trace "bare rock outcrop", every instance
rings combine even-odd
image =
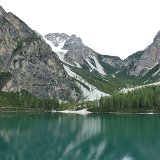
[[[76,86],[75,82],[70,78],[64,69],[57,55],[51,50],[50,46],[41,39],[41,36],[38,35],[21,20],[12,13],[6,13],[4,9],[0,5],[0,70],[4,72],[9,72],[13,75],[8,85],[6,84],[3,89],[7,91],[17,91],[23,89],[25,89],[34,95],[43,98],[52,98],[53,96],[59,99],[64,100],[76,101],[81,97],[81,93],[75,90]]]

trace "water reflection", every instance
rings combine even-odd
[[[7,160],[72,160],[107,160],[133,160],[140,159],[142,160],[159,159],[160,141],[159,134],[160,136],[160,116],[156,115],[92,115],[87,116],[69,115],[58,114],[30,115],[24,115],[10,115],[0,116],[0,159]]]

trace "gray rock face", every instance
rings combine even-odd
[[[153,43],[145,50],[143,52],[136,60],[132,59],[132,64],[133,62],[132,68],[127,72],[131,75],[138,76],[142,76],[146,74],[147,72],[153,68],[158,64],[160,64],[160,32],[158,32],[154,39]],[[128,63],[127,59],[126,62]]]
[[[70,50],[77,47],[79,48],[84,46],[81,39],[81,38],[75,36],[77,35],[71,35],[66,41],[62,49],[69,50]]]
[[[97,57],[97,53],[93,51],[93,50],[86,46],[82,45],[80,46],[75,46],[71,48],[70,49],[66,54],[65,56],[65,60],[69,63],[74,64],[75,62],[81,64],[79,65],[84,65],[86,63],[85,60],[86,59],[89,57],[90,58],[94,57],[92,56]]]
[[[84,45],[81,39],[75,35],[70,36],[63,33],[63,34],[56,33],[54,34],[49,34],[45,36],[46,39],[51,41],[55,45],[53,46],[58,46],[61,42],[61,49],[64,50],[68,50],[66,51],[64,56],[64,60],[69,63],[76,66],[76,62],[82,66],[87,64],[87,67],[85,65],[85,69],[88,68],[91,68],[90,65],[91,64],[96,67],[94,59],[95,58],[98,60],[101,66],[105,66],[105,72],[108,73],[107,68],[107,67],[111,69],[112,67],[117,73],[117,69],[121,74],[123,71],[123,75],[132,76],[143,76],[160,63],[160,30],[155,37],[153,43],[143,51],[139,51],[131,55],[127,58],[125,60],[121,60],[119,57],[104,55],[99,54],[94,51],[90,48]],[[106,66],[104,64],[105,62]]]
[[[12,78],[10,82],[3,87],[3,90],[8,91],[16,91],[22,89],[26,89],[31,93],[42,98],[46,98],[54,96],[62,100],[68,100],[75,101],[81,97],[81,93],[75,92],[75,83],[68,75],[65,71],[57,55],[51,50],[50,46],[43,41],[40,36],[39,36],[23,22],[12,13],[6,13],[2,7],[0,7],[0,70],[4,71],[4,72],[8,71],[12,73]]]
[[[78,63],[83,66],[86,62],[85,60],[89,57],[97,57],[97,53],[90,48],[86,46],[82,43],[82,40],[78,37],[75,36],[77,35],[71,35],[70,37],[65,43],[63,47],[63,49],[67,49],[68,51],[65,56],[64,59],[69,63],[74,64],[75,62]]]
[[[83,67],[83,68],[88,69],[93,72],[93,68],[97,71],[102,74],[103,72],[105,73],[103,74],[108,73],[107,67],[105,71],[103,70],[105,69],[102,66],[104,65],[100,63],[105,63],[108,65],[110,65],[110,68],[119,68],[124,65],[123,61],[118,57],[113,56],[101,55],[90,48],[84,45],[81,39],[75,35],[67,36],[67,38],[62,38],[62,34],[54,33],[56,34],[48,34],[44,37],[48,40],[52,41],[52,42],[56,48],[55,41],[55,35],[59,36],[61,37],[57,37],[56,40],[62,39],[64,40],[60,42],[64,42],[64,43],[61,49],[63,50],[67,50],[66,54],[64,56],[64,60],[69,63],[76,66],[76,64],[78,64]],[[99,68],[102,71],[102,72],[99,72]]]
[[[124,66],[124,64],[122,60],[118,57],[115,56],[101,55],[102,60],[105,64],[106,63],[115,68],[120,68]]]
[[[65,34],[65,38],[63,35],[64,33],[61,34],[57,33],[50,33],[45,36],[46,39],[51,41],[54,45],[56,47],[57,47],[57,43],[62,42],[64,43],[61,49],[66,50],[67,50],[67,52],[64,57],[65,61],[69,63],[74,65],[75,62],[81,64],[79,65],[84,65],[86,63],[85,60],[86,58],[94,56],[97,57],[98,54],[90,48],[84,45],[81,39],[75,35],[74,34],[70,36]],[[57,40],[57,42],[54,41]],[[55,37],[56,34],[56,39]],[[60,40],[62,41],[59,41]]]
[[[0,15],[2,15],[6,14],[5,10],[0,6]]]
[[[45,36],[46,39],[51,41],[55,47],[58,47],[60,43],[62,43],[66,41],[68,38],[69,40],[69,36],[67,34],[63,33],[59,34],[61,33],[50,33],[46,35]]]
[[[143,76],[160,63],[160,30],[155,37],[153,43],[148,47],[144,50],[143,51],[139,51],[131,55],[123,61],[118,58],[115,57],[103,56],[102,60],[106,63],[107,63],[114,67],[120,67],[125,68],[126,72],[126,75],[133,76]]]

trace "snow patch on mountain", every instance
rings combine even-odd
[[[109,96],[109,94],[107,94],[96,89],[97,88],[89,84],[87,85],[90,87],[90,91],[89,91],[84,87],[78,83],[78,85],[81,89],[83,93],[83,94],[87,101],[92,101],[100,99],[102,97]]]
[[[155,77],[159,72],[160,74],[160,67],[159,70],[152,74],[152,77]]]
[[[63,50],[62,47],[63,46],[65,42],[64,42],[58,45],[60,46],[56,47],[55,47],[53,43],[50,41],[46,39],[46,43],[49,44],[52,49],[53,52],[55,52],[61,61],[69,65],[73,66],[75,66],[69,63],[64,60],[64,57],[68,50]],[[81,68],[80,66],[79,68]]]
[[[64,65],[63,66],[64,68],[70,77],[78,79],[77,78],[79,79],[81,77],[79,76],[72,71],[71,70],[68,66]]]
[[[124,88],[119,92],[126,93],[130,91],[133,91],[137,89],[142,88],[148,86],[160,85],[160,81],[158,82],[157,82],[145,85],[133,87],[134,88]]]
[[[88,58],[87,58],[85,59],[88,64],[91,68],[90,72],[91,71],[97,70],[97,68],[92,64]]]
[[[96,57],[92,57],[94,60],[96,64],[97,70],[100,74],[105,75],[106,75],[106,74],[103,69],[103,68],[99,63]]]
[[[70,65],[75,66],[69,63],[67,62],[66,62],[64,58],[66,53],[69,51],[67,50],[62,49],[66,41],[60,41],[62,42],[58,43],[58,46],[56,46],[50,41],[46,39],[46,43],[48,43],[52,49],[52,51],[56,52],[56,53],[61,61]],[[86,61],[91,68],[90,72],[91,71],[94,71],[95,70],[101,74],[103,75],[107,75],[106,74],[103,69],[103,68],[99,63],[96,57],[94,56],[89,56],[91,57],[87,58],[84,57]],[[80,64],[76,62],[74,62],[74,63],[76,67],[81,68],[82,68]],[[96,67],[91,63],[89,58],[92,58],[94,60]]]
[[[101,74],[102,75],[106,75],[103,68],[100,64],[97,58],[97,53],[95,52],[91,49],[83,44],[81,39],[75,35],[72,35],[70,36],[66,34],[62,33],[50,33],[44,36],[46,37],[47,42],[52,48],[53,51],[56,52],[60,59],[61,60],[66,63],[67,62],[79,68],[83,68],[81,67],[84,63],[84,61],[86,61],[90,67],[90,71],[94,71],[95,70]]]
[[[48,43],[52,49],[52,51],[56,52],[57,54],[59,52],[66,53],[69,51],[67,50],[62,49],[64,45],[65,41],[64,41],[60,43],[59,44],[57,47],[50,41],[46,39],[45,38],[46,42],[47,43]]]
[[[91,71],[97,70],[96,71],[103,75],[107,75],[106,74],[103,69],[103,68],[99,63],[96,57],[93,56],[92,58],[90,55],[90,59],[91,58],[94,60],[96,67],[91,63],[89,58],[87,58],[85,59],[90,67],[91,67]]]
[[[147,86],[160,85],[160,81],[158,82],[157,82],[146,85]]]
[[[100,99],[100,97],[109,96],[109,94],[107,94],[98,90],[98,89],[87,82],[78,75],[76,74],[72,71],[71,70],[69,67],[64,65],[64,67],[69,76],[76,79],[80,81],[86,85],[90,88],[90,91],[89,91],[83,86],[77,82],[77,84],[80,88],[82,91],[86,101],[92,101]]]
[[[81,68],[82,68],[80,64],[76,62],[74,62],[76,65],[76,67]]]

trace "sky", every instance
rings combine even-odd
[[[0,5],[8,12],[12,12],[30,26],[32,29],[37,31],[44,36],[45,34],[50,33],[65,33],[70,35],[75,34],[82,38],[83,43],[99,53],[104,54],[118,56],[123,59],[135,52],[141,50],[145,49],[148,45],[152,43],[154,37],[160,29],[160,0],[0,0]]]

